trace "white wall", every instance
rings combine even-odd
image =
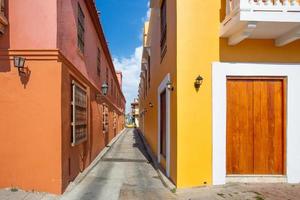
[[[270,64],[248,63],[224,63],[214,62],[212,68],[213,94],[213,185],[226,184],[226,104],[226,76],[286,76],[287,78],[287,142],[286,156],[287,160],[286,162],[287,166],[287,179],[288,183],[300,183],[300,64]]]

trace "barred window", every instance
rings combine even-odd
[[[85,26],[84,21],[85,17],[83,12],[79,4],[78,5],[78,14],[77,31],[78,47],[81,52],[84,53],[84,40]]]
[[[106,84],[108,84],[109,75],[108,72],[108,68],[106,68]]]
[[[163,57],[166,51],[166,47],[167,33],[167,9],[166,0],[163,0],[160,11],[161,25],[161,44],[160,42],[161,49],[161,56]]]
[[[101,70],[101,54],[99,53],[101,53],[99,48],[98,47],[97,60],[97,74],[100,78]]]
[[[108,133],[109,129],[108,116],[109,111],[108,113],[108,107],[105,105],[103,105],[102,116],[103,114],[102,119],[103,121],[102,122],[103,128],[102,129],[103,133]]]
[[[111,91],[110,89],[111,93],[111,96],[113,96],[113,92],[114,88],[113,83],[113,79],[111,79]]]
[[[1,10],[0,11],[2,14],[3,16],[5,12],[5,0],[0,0],[0,4],[1,8],[0,7]]]
[[[87,115],[88,117],[87,110],[87,94],[86,90],[73,80],[72,85],[72,124],[72,146],[74,146],[83,142],[87,140]]]

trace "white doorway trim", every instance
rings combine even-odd
[[[212,66],[212,81],[213,85],[212,92],[213,96],[212,101],[213,106],[212,110],[213,114],[213,178],[213,184],[216,185],[226,184],[226,115],[227,99],[226,97],[227,93],[226,84],[227,76],[283,76],[287,77],[287,108],[286,151],[286,174],[288,183],[300,183],[300,147],[299,143],[300,139],[300,74],[300,64],[278,64],[256,63],[225,63],[215,62]]]
[[[160,107],[161,107],[160,103],[161,101],[160,97],[162,92],[166,91],[166,174],[169,178],[170,174],[170,90],[167,89],[167,84],[170,80],[170,74],[167,74],[164,79],[161,83],[159,87],[157,92],[158,100],[158,125],[158,138],[157,155],[158,163],[160,163],[161,159],[160,148],[161,144],[160,137],[160,132],[161,124],[160,126],[161,121],[160,117],[161,113]]]

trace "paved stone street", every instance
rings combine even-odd
[[[120,136],[112,146],[96,164],[89,171],[83,178],[71,185],[62,197],[41,193],[33,193],[20,191],[0,190],[0,200],[113,200],[117,199],[124,200],[167,200],[171,199],[194,200],[300,200],[300,185],[280,184],[228,184],[224,186],[195,188],[194,189],[178,190],[175,195],[163,185],[155,169],[149,161],[149,157],[145,151],[145,149],[137,132],[132,129],[127,129]]]
[[[300,200],[300,185],[282,184],[278,183],[272,184],[256,184],[258,183],[252,184],[232,183],[224,186],[220,186],[197,188],[177,191],[178,199],[183,200]]]
[[[123,200],[133,199],[131,200],[140,199],[172,199],[172,193],[165,188],[160,180],[156,171],[148,161],[148,157],[138,134],[131,129],[127,129],[123,134],[108,152],[104,156],[101,160],[90,172],[83,180],[83,181],[72,190],[64,195],[63,200],[110,200],[119,199]]]

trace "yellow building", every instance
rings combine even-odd
[[[166,174],[179,188],[206,185],[216,185],[234,181],[250,182],[256,181],[300,183],[300,122],[300,42],[300,1],[294,0],[178,0],[151,0],[151,16],[145,27],[141,78],[139,90],[140,116],[140,127],[147,141]]]

